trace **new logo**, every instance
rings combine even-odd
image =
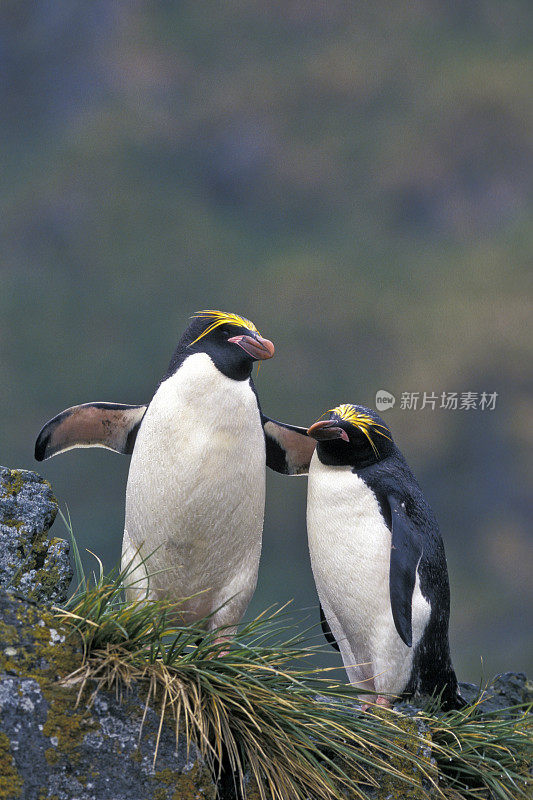
[[[384,411],[393,408],[395,403],[396,399],[394,395],[387,391],[382,389],[376,392],[375,401],[375,405],[378,411]]]

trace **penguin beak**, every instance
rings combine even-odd
[[[228,339],[228,342],[236,344],[242,348],[253,360],[265,360],[274,356],[275,350],[273,343],[269,340],[257,335],[251,335],[243,334]]]
[[[339,426],[337,420],[333,419],[328,420],[320,420],[314,423],[307,431],[307,435],[319,441],[330,440],[340,438],[349,443],[349,436],[343,428]]]

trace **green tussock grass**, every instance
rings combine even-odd
[[[533,758],[528,708],[516,708],[497,715],[482,713],[482,698],[464,710],[442,713],[429,709],[416,715],[428,729],[433,763],[424,753],[413,722],[400,714],[381,708],[365,713],[354,709],[358,692],[314,669],[311,661],[318,648],[294,633],[285,609],[269,610],[239,629],[231,644],[218,641],[222,631],[206,632],[203,625],[187,626],[176,624],[176,604],[165,602],[125,602],[122,585],[128,582],[128,568],[105,575],[100,561],[97,574],[86,579],[74,538],[74,554],[80,577],[78,589],[65,607],[54,612],[80,635],[84,650],[83,666],[67,680],[79,682],[79,698],[88,687],[93,696],[102,689],[120,692],[134,682],[145,692],[147,710],[151,705],[160,715],[160,728],[154,751],[154,765],[163,724],[172,723],[176,736],[197,747],[217,778],[222,764],[229,763],[244,794],[247,774],[253,777],[263,800],[287,800],[368,798],[377,787],[394,786],[399,795],[470,800],[493,797],[508,800],[530,797],[532,784],[527,777],[527,762]]]

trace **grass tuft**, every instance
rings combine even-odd
[[[531,771],[533,760],[533,703],[525,704],[489,712],[484,711],[483,704],[486,699],[482,693],[475,703],[463,710],[432,717],[429,725],[433,742],[433,753],[436,758],[442,781],[451,789],[455,789],[460,797],[471,798],[487,797],[508,800],[533,797],[533,783]]]
[[[394,711],[380,708],[366,714],[357,709],[357,692],[350,687],[330,680],[311,666],[317,648],[293,633],[285,609],[270,609],[240,629],[230,644],[218,640],[222,631],[206,632],[205,625],[177,626],[175,602],[126,602],[122,591],[130,568],[105,575],[100,560],[97,573],[87,580],[74,539],[73,551],[78,573],[78,589],[64,609],[54,609],[57,616],[79,633],[84,646],[83,666],[65,680],[79,683],[79,699],[90,686],[92,699],[102,689],[120,692],[134,682],[145,692],[146,710],[152,705],[160,715],[159,735],[154,750],[154,765],[163,724],[172,723],[177,738],[184,736],[188,747],[195,744],[217,778],[223,763],[229,763],[245,796],[248,775],[255,779],[262,800],[341,800],[345,798],[367,798],[379,787],[395,785],[399,794],[416,790],[416,796],[470,800],[493,797],[508,800],[526,799],[532,785],[527,769],[532,756],[530,708],[518,707],[494,714],[483,714],[483,698],[464,710],[445,713],[421,710],[416,716],[430,736],[431,758],[424,752],[415,722]]]

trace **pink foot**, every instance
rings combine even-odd
[[[230,642],[232,637],[222,636],[215,638],[213,643],[215,646],[218,645]],[[219,658],[228,654],[229,652],[229,648],[227,649],[222,649],[217,653],[217,657]]]
[[[364,712],[368,711],[368,709],[374,706],[379,706],[390,709],[392,705],[389,699],[384,696],[378,695],[374,702],[370,703],[371,702],[366,702],[362,704],[361,709]]]
[[[376,700],[376,705],[381,706],[387,708],[392,708],[392,704],[390,700],[387,698],[383,696],[379,695]]]

